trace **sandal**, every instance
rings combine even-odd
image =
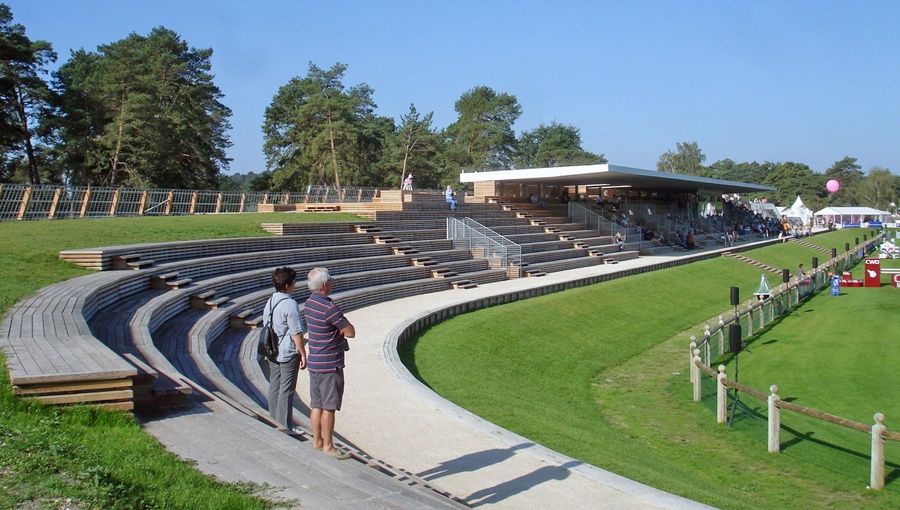
[[[350,458],[351,456],[349,453],[336,448],[333,452],[323,452],[327,455],[337,460],[345,460]]]

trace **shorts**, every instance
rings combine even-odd
[[[342,368],[338,368],[335,372],[310,372],[310,402],[309,407],[313,409],[320,409],[334,411],[341,409],[342,399],[344,388],[344,377]]]

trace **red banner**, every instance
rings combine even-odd
[[[864,266],[865,272],[865,287],[880,287],[880,275],[881,271],[880,266],[880,258],[866,258]]]

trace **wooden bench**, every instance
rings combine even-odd
[[[133,408],[132,389],[138,370],[93,336],[84,318],[85,310],[99,286],[116,282],[114,277],[93,278],[89,275],[43,288],[37,294],[14,305],[6,316],[0,331],[0,347],[6,355],[10,378],[14,393],[49,404],[65,404],[86,403],[113,409],[129,410]]]

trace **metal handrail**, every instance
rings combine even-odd
[[[615,236],[617,232],[622,235],[623,241],[627,242],[628,234],[628,226],[622,226],[590,209],[581,203],[573,201],[568,202],[568,215],[573,222],[577,222],[584,223],[586,229],[596,229],[598,236],[604,235]]]
[[[457,242],[465,243],[466,248],[488,260],[492,266],[506,268],[510,266],[521,266],[521,246],[474,220],[468,217],[461,220],[453,217],[447,217],[447,239]]]

